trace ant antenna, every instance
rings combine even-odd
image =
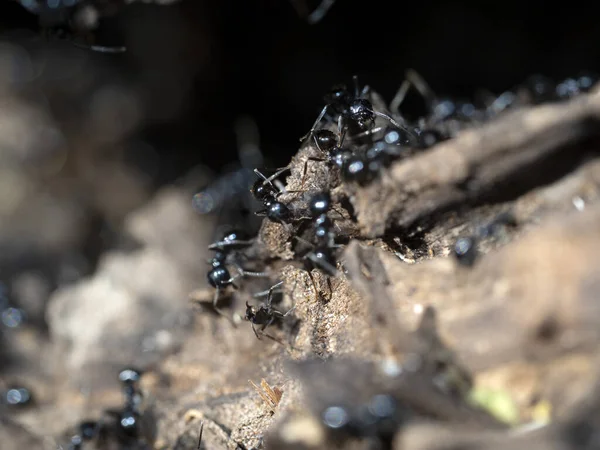
[[[408,69],[406,73],[406,79],[414,86],[430,105],[435,102],[436,96],[434,92],[422,76],[417,73],[414,69]]]

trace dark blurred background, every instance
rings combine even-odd
[[[60,391],[64,379],[78,386],[92,386],[91,379],[114,381],[115,366],[152,364],[184,342],[184,330],[192,323],[188,293],[207,286],[207,247],[219,234],[219,226],[235,226],[255,232],[260,222],[250,213],[244,215],[237,204],[245,204],[248,212],[260,206],[241,195],[255,178],[251,170],[226,202],[228,213],[197,215],[199,190],[220,180],[235,181],[223,175],[239,163],[237,130],[245,123],[247,144],[253,144],[251,125],[240,118],[254,119],[268,167],[286,166],[323,106],[323,95],[337,82],[351,83],[353,74],[390,101],[403,80],[406,68],[416,69],[438,94],[471,98],[480,87],[499,94],[538,72],[558,80],[583,70],[600,71],[600,31],[595,8],[582,3],[504,2],[410,2],[337,0],[322,21],[311,26],[298,11],[316,8],[318,0],[252,0],[226,1],[184,0],[161,6],[167,0],[135,1],[100,20],[95,36],[97,45],[128,47],[124,54],[96,53],[43,34],[38,18],[14,0],[0,0],[0,395],[8,378],[36,387],[35,395],[46,400],[50,417],[39,433],[52,434],[66,424],[54,409],[61,401],[73,424],[82,415]],[[210,373],[219,377],[223,362],[213,357]],[[88,0],[96,4],[124,4],[125,0]],[[30,345],[30,324],[39,334],[35,345]],[[420,103],[415,95],[408,105]]]
[[[156,150],[160,164],[152,166],[152,178],[157,185],[170,181],[200,162],[217,170],[237,158],[233,124],[237,116],[249,115],[257,121],[263,150],[276,165],[284,165],[297,149],[299,137],[305,133],[322,107],[322,96],[335,82],[349,82],[354,73],[390,101],[408,68],[415,68],[438,93],[469,96],[479,87],[498,92],[517,84],[535,72],[559,78],[585,69],[598,70],[600,30],[594,12],[583,2],[553,6],[541,1],[513,1],[491,2],[448,1],[397,2],[374,0],[367,2],[338,0],[320,23],[311,26],[301,18],[291,2],[284,0],[214,1],[184,0],[169,6],[135,3],[123,9],[117,17],[103,22],[99,35],[106,41],[123,41],[130,51],[123,55],[91,54],[90,58],[97,59],[114,75],[127,80],[142,92],[146,119],[138,134]],[[0,8],[3,37],[8,40],[18,29],[36,30],[38,20],[15,2],[4,0]],[[318,2],[296,0],[296,4],[313,9]],[[141,159],[135,164],[149,165]]]

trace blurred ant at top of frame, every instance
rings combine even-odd
[[[306,21],[310,25],[314,25],[322,21],[329,11],[335,4],[335,0],[320,0],[316,6],[311,5],[305,0],[290,0],[290,1],[298,16]]]
[[[63,39],[78,47],[100,53],[118,54],[126,52],[126,46],[115,46],[99,45],[95,43],[95,34],[99,27],[101,19],[115,15],[126,3],[122,1],[97,2],[89,0],[17,0],[21,6],[33,14],[37,15],[42,34],[47,38]]]

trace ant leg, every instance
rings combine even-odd
[[[293,307],[289,309],[286,313],[282,313],[279,311],[275,311],[274,309],[273,314],[274,316],[280,319],[282,319],[286,317],[292,312],[295,310],[296,306],[295,304]]]
[[[258,292],[258,293],[253,294],[253,297],[256,298],[263,297],[268,295],[270,291],[270,289],[267,290]],[[281,291],[277,291],[277,293],[283,292]]]
[[[277,178],[272,176],[268,178],[261,172],[256,168],[255,167],[254,172],[258,177],[259,177],[263,179],[263,185],[267,184],[267,183],[271,184],[271,186],[275,187],[272,182],[272,179]]]
[[[385,127],[376,127],[372,129],[364,131],[352,136],[352,138],[359,138],[364,137],[375,134],[385,129],[383,128]]]
[[[304,187],[306,180],[307,170],[309,161],[318,162],[324,162],[328,161],[325,159],[314,157],[308,157],[305,161],[303,167],[303,172],[301,180],[301,185],[299,190],[291,191],[287,191],[290,192],[305,192]],[[317,147],[319,148],[317,142]],[[316,138],[315,141],[316,143]]]
[[[317,23],[322,20],[325,15],[335,2],[335,0],[322,0],[318,7],[314,11],[308,15],[307,20],[309,24],[313,25]]]
[[[247,271],[237,264],[233,264],[236,269],[241,277],[247,276],[248,277],[268,277],[270,274],[267,272],[259,272]],[[230,281],[231,282],[239,276],[231,278]]]
[[[271,317],[271,318],[267,323],[263,324],[259,330],[262,333],[260,334],[264,334],[264,330],[273,323],[275,317]]]
[[[251,245],[253,241],[251,240],[235,240],[225,241],[221,240],[223,241],[218,241],[211,244],[208,247],[209,250],[213,250],[218,249],[222,250],[224,247],[232,245]]]
[[[400,106],[404,100],[412,83],[408,80],[404,80],[399,89],[395,95],[389,106],[389,108],[391,111],[400,115]]]
[[[267,299],[266,304],[268,308],[271,308],[272,298],[273,291],[278,287],[282,285],[284,281],[280,281],[280,282],[274,285],[269,289]]]
[[[255,327],[254,323],[251,322],[251,326],[254,333],[257,338],[257,339],[262,340],[262,339],[259,335]]]
[[[290,167],[288,164],[287,166],[280,168],[277,169],[276,172],[267,178],[266,178],[264,183],[262,184],[266,184],[267,181],[271,181],[277,178],[283,173],[290,169]],[[256,168],[255,171],[256,173]]]
[[[310,131],[301,138],[300,137],[300,141],[303,141],[308,137],[312,136],[318,125],[322,119],[325,115],[328,107],[330,105],[326,105],[321,112],[317,118]]]
[[[262,333],[262,335],[266,337],[283,346],[285,346],[285,343],[279,339],[267,333]]]
[[[329,296],[329,301],[331,301],[333,296],[333,291],[330,277],[327,277],[327,282],[329,290],[330,295]]]
[[[387,114],[377,111],[373,110],[369,110],[377,116],[384,118],[394,125],[397,128],[407,132],[410,136],[416,137],[412,131],[406,127],[407,126],[402,125]]]
[[[321,267],[319,267],[323,272],[327,272],[330,276],[337,276],[338,272],[337,268],[325,261],[316,259],[315,255],[312,252],[308,254],[304,257],[310,259],[315,265],[319,265]]]

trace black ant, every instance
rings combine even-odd
[[[413,414],[409,406],[396,395],[390,387],[380,382],[374,384],[374,380],[380,380],[375,365],[364,361],[347,359],[333,359],[325,362],[311,359],[293,364],[292,369],[297,375],[307,394],[309,407],[319,418],[321,423],[330,436],[338,445],[350,438],[367,439],[370,445],[366,448],[388,449],[392,447],[391,442],[397,430],[412,418]],[[365,392],[365,386],[370,386]]]
[[[518,224],[514,215],[510,211],[506,211],[499,214],[490,222],[486,225],[478,229],[475,234],[458,238],[454,245],[453,252],[459,264],[468,267],[473,266],[479,254],[477,247],[480,239],[496,235],[502,227],[516,227]]]
[[[340,127],[345,130],[348,129],[352,132],[364,132],[370,129],[374,123],[376,117],[383,117],[399,129],[403,129],[410,133],[410,131],[387,114],[374,110],[371,102],[364,97],[370,92],[369,86],[365,86],[361,91],[356,74],[353,78],[355,89],[353,95],[344,84],[335,85],[325,97],[326,104],[308,133],[300,139],[302,141],[309,137],[313,136],[320,122],[329,110],[334,112],[337,117],[337,121]]]
[[[142,374],[140,370],[132,368],[126,368],[119,373],[118,378],[122,385],[122,390],[124,398],[124,406],[119,410],[109,410],[106,412],[116,418],[118,423],[117,431],[123,440],[136,439],[139,437],[139,423],[141,415],[140,408],[143,399],[138,387]]]
[[[236,269],[239,274],[232,276],[229,270],[226,266],[228,257],[233,250],[246,247],[252,242],[242,237],[243,233],[239,231],[231,231],[224,236],[221,240],[212,244],[208,249],[216,250],[215,254],[209,262],[213,268],[207,274],[207,278],[209,283],[215,290],[213,301],[213,307],[218,314],[228,317],[217,306],[221,290],[229,286],[237,287],[233,282],[240,277],[264,277],[269,275],[263,272],[258,272],[246,271],[237,264],[232,264]]]
[[[479,109],[473,103],[469,101],[438,97],[422,77],[413,69],[407,71],[406,78],[390,105],[390,109],[398,113],[401,104],[404,100],[410,86],[414,87],[421,95],[425,99],[428,111],[427,117],[420,119],[417,131],[417,141],[418,147],[425,149],[451,138],[457,131],[458,124],[479,121],[483,120],[484,116]]]
[[[291,209],[285,204],[279,201],[278,198],[281,194],[288,193],[299,193],[305,191],[288,191],[282,186],[278,189],[274,184],[273,180],[282,173],[289,169],[289,166],[278,170],[274,175],[267,178],[256,168],[255,173],[260,177],[254,184],[251,191],[255,199],[263,203],[265,209],[255,212],[259,216],[265,216],[272,222],[283,224],[288,224],[295,219]],[[296,220],[301,220],[305,218],[299,218]]]
[[[69,1],[63,0],[59,0],[52,2],[37,0],[19,0],[19,3],[26,9],[39,17],[40,26],[44,29],[44,34],[49,37],[68,40],[71,44],[84,49],[104,53],[121,53],[126,52],[126,48],[122,46],[114,47],[80,43],[75,39],[79,36],[89,32],[97,26],[98,18],[101,13],[97,8],[88,1],[74,0]]]
[[[294,236],[297,240],[312,247],[311,251],[304,255],[304,263],[316,293],[318,293],[315,281],[311,273],[312,269],[319,269],[328,276],[327,281],[331,293],[332,291],[331,282],[329,277],[335,277],[338,273],[334,250],[342,246],[335,243],[336,234],[333,230],[333,223],[327,214],[330,209],[333,209],[331,205],[331,198],[328,192],[319,192],[312,197],[309,202],[309,207],[314,229],[315,245],[305,240],[298,236]]]
[[[249,305],[246,301],[246,310],[245,319],[251,322],[253,332],[260,341],[262,334],[277,342],[282,343],[278,340],[264,332],[266,328],[272,324],[277,319],[283,319],[289,315],[295,308],[295,305],[285,313],[273,309],[272,302],[273,291],[284,283],[282,281],[272,286],[268,291],[266,302],[258,306],[259,307]],[[256,325],[261,326],[257,331]]]
[[[385,133],[382,139],[377,141],[363,153],[357,153],[345,159],[342,165],[341,175],[345,181],[356,182],[361,185],[364,185],[371,181],[380,173],[382,169],[389,166],[394,160],[411,154],[410,141],[402,131],[394,128],[388,128]]]
[[[77,428],[77,433],[71,436],[67,450],[81,450],[85,442],[98,438],[99,440],[106,439],[110,434],[114,434],[117,439],[122,443],[130,443],[138,440],[140,432],[140,423],[141,413],[140,408],[142,400],[142,395],[138,388],[138,385],[142,375],[140,370],[133,368],[126,368],[119,373],[118,378],[122,385],[124,400],[124,406],[120,409],[114,409],[106,410],[105,413],[114,419],[114,422],[105,420],[95,421],[88,420],[80,422]]]

